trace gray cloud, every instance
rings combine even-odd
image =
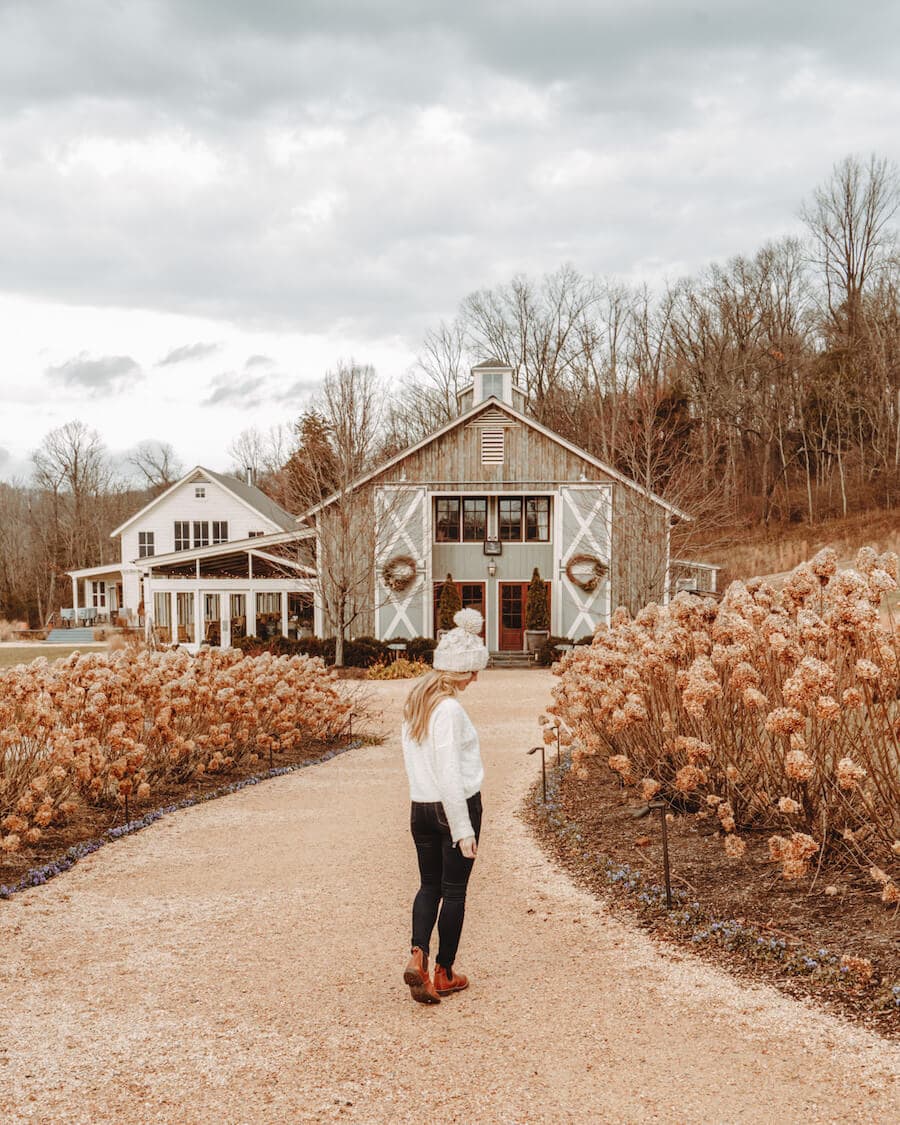
[[[217,352],[221,348],[221,344],[199,342],[194,344],[180,346],[169,351],[165,357],[157,362],[156,367],[168,366],[204,358]]]
[[[292,404],[300,408],[306,399],[320,389],[322,384],[320,379],[301,378],[291,382],[272,396],[272,401],[279,404]]]
[[[568,260],[585,272],[651,278],[679,274],[797,228],[798,203],[848,150],[897,155],[895,122],[900,108],[900,4],[871,0],[863,18],[849,20],[844,2],[650,0],[633,5],[561,0],[552,7],[499,0],[423,6],[413,0],[270,2],[175,0],[112,7],[103,0],[19,2],[0,7],[0,288],[61,302],[148,308],[340,337],[416,339],[469,291],[522,271],[541,272]]]
[[[275,360],[268,356],[259,354],[249,356],[245,363],[245,369],[250,370],[256,368],[260,368],[269,369],[275,366]]]
[[[90,395],[117,393],[125,390],[127,385],[143,377],[139,364],[131,356],[107,356],[91,359],[85,351],[60,365],[47,367],[44,372],[50,379],[67,387],[80,390],[87,390]]]
[[[263,376],[248,376],[242,373],[226,372],[213,378],[210,385],[210,393],[200,404],[205,406],[224,405],[234,405],[250,408],[258,406],[266,396],[262,393],[267,379]]]
[[[0,466],[7,464],[11,458],[11,454],[9,450],[4,447],[0,446]]]

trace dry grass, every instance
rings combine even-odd
[[[23,663],[27,664],[38,658],[45,658],[51,662],[64,658],[75,652],[100,652],[104,651],[94,646],[76,646],[37,644],[37,645],[0,647],[0,668],[12,667]]]

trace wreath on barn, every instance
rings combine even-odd
[[[395,556],[382,567],[381,573],[382,579],[386,587],[395,593],[401,593],[407,590],[415,580],[417,569],[415,559],[410,556]]]
[[[608,567],[603,561],[595,556],[586,554],[578,554],[571,557],[566,564],[565,571],[567,577],[571,583],[586,592],[593,592],[608,572]]]

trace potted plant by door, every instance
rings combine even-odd
[[[462,607],[461,597],[450,573],[448,573],[441,589],[438,606],[438,640],[445,632],[454,628],[454,616]]]
[[[525,602],[525,648],[530,653],[536,653],[549,635],[549,614],[546,582],[541,578],[538,568],[535,568],[527,590]]]

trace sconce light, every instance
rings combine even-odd
[[[493,578],[496,575],[497,565],[495,561],[491,560],[488,564],[487,569],[489,577]]]

